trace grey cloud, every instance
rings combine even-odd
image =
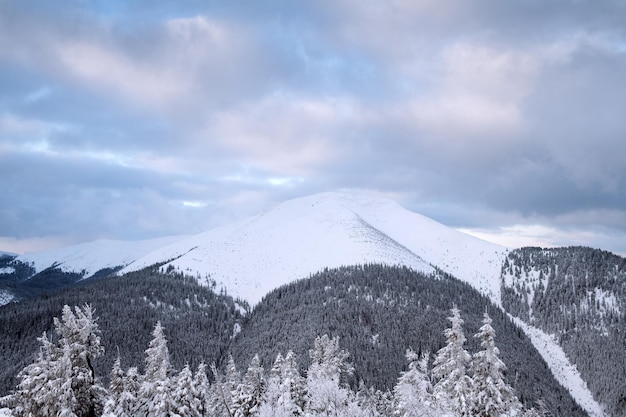
[[[374,189],[400,196],[411,207],[453,226],[494,228],[507,224],[536,222],[570,228],[624,230],[620,217],[626,204],[626,172],[623,109],[626,105],[626,90],[620,87],[626,70],[624,2],[552,1],[495,1],[294,2],[73,2],[63,8],[20,2],[0,3],[0,83],[0,118],[12,116],[40,127],[20,134],[0,130],[0,171],[13,195],[0,198],[1,229],[14,235],[61,234],[70,229],[121,237],[136,237],[192,231],[240,216],[251,215],[284,199],[339,187]],[[23,147],[43,134],[48,154]],[[46,86],[50,92],[39,100],[28,102],[24,98]],[[279,186],[271,178],[293,178]],[[181,205],[183,201],[200,203],[192,208]],[[144,219],[136,226],[128,219]]]

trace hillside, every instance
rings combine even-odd
[[[524,248],[510,252],[502,267],[503,307],[512,314],[555,336],[569,358],[576,366],[596,398],[607,407],[608,415],[619,416],[626,415],[626,386],[624,382],[626,363],[626,259],[608,252],[584,247],[548,248]]]
[[[307,352],[316,336],[324,333],[340,337],[341,347],[349,351],[357,372],[351,382],[356,387],[360,381],[384,390],[392,388],[400,373],[407,366],[403,351],[408,347],[434,353],[444,345],[443,331],[448,325],[446,318],[453,303],[463,307],[468,350],[475,351],[478,345],[471,336],[478,330],[482,313],[488,310],[494,321],[501,356],[509,368],[506,376],[522,401],[531,406],[540,398],[555,415],[580,416],[585,415],[563,388],[556,383],[545,363],[529,341],[496,306],[470,286],[443,273],[427,275],[404,268],[370,265],[327,270],[277,289],[266,296],[245,320],[240,314],[242,308],[229,297],[216,294],[179,275],[162,275],[152,268],[125,276],[85,282],[49,297],[0,307],[1,395],[15,385],[14,374],[31,360],[38,348],[36,338],[51,327],[52,317],[58,316],[62,304],[80,305],[88,301],[95,307],[102,333],[102,343],[108,353],[96,363],[97,374],[106,379],[119,348],[123,367],[137,366],[141,369],[151,330],[157,320],[162,322],[168,339],[174,367],[179,370],[187,363],[194,368],[202,361],[224,363],[230,351],[241,369],[245,368],[254,354],[259,353],[266,370],[277,353],[292,349],[297,353],[302,370],[308,366]]]
[[[122,276],[96,280],[86,280],[77,285],[58,291],[53,294],[0,306],[0,397],[16,386],[15,376],[19,370],[32,361],[39,348],[38,338],[45,331],[51,335],[53,317],[58,317],[63,305],[82,306],[86,303],[91,304],[99,318],[98,323],[102,333],[102,342],[106,350],[105,356],[95,363],[97,374],[107,380],[118,350],[124,367],[136,366],[141,369],[144,364],[144,351],[148,345],[151,329],[160,320],[169,337],[173,364],[180,369],[186,362],[195,367],[202,361],[219,363],[224,355],[236,328],[242,323],[242,306],[234,302],[231,297],[216,294],[208,288],[198,286],[194,280],[170,274],[164,276],[152,268]]]
[[[382,390],[391,389],[406,366],[405,349],[410,346],[418,352],[436,353],[444,344],[443,330],[449,325],[447,319],[451,307],[455,304],[462,308],[468,351],[478,351],[479,345],[472,336],[479,329],[483,312],[488,311],[493,318],[502,359],[508,367],[507,378],[515,388],[520,399],[529,406],[534,406],[538,400],[544,401],[554,415],[581,416],[585,414],[552,376],[548,367],[530,341],[496,306],[470,286],[445,274],[426,275],[403,268],[368,265],[325,270],[306,279],[283,286],[271,292],[256,307],[230,348],[242,368],[255,354],[259,354],[262,363],[268,368],[277,354],[292,350],[298,355],[302,369],[309,366],[308,350],[316,335],[325,334],[339,337],[342,347],[351,353],[351,359],[357,371],[350,382],[356,387],[360,381]]]

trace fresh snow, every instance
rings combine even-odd
[[[14,295],[8,291],[6,290],[0,290],[0,306],[10,303],[14,298]]]
[[[0,410],[0,417],[11,417],[12,415],[11,411],[7,408],[3,408],[1,409]]]
[[[182,239],[188,236],[172,236],[140,241],[102,240],[46,251],[26,254],[18,256],[16,260],[32,265],[37,273],[50,267],[55,266],[66,272],[72,272],[83,273],[85,279],[105,268],[110,268],[128,265],[134,260],[158,248]]]
[[[290,200],[259,216],[184,239],[158,249],[134,262],[119,272],[121,274],[171,259],[163,268],[172,267],[203,282],[208,276],[231,295],[245,299],[254,305],[268,292],[279,286],[327,268],[368,263],[381,263],[391,265],[402,265],[427,273],[434,273],[434,265],[471,284],[499,304],[499,280],[500,266],[505,254],[504,248],[480,240],[449,228],[425,217],[405,209],[392,201],[349,192],[331,192]]]
[[[533,326],[529,325],[520,319],[509,314],[510,318],[525,332],[548,365],[557,381],[568,390],[577,403],[588,413],[590,417],[606,417],[602,407],[593,397],[591,392],[575,366],[569,360],[561,347],[557,342],[554,337]]]
[[[0,270],[0,274],[11,274],[15,272],[15,268],[8,266],[6,267],[1,267]]]

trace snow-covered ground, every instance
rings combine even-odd
[[[6,408],[2,408],[1,410],[0,408],[0,417],[11,417],[12,415],[11,411],[10,410]]]
[[[557,381],[567,389],[578,404],[588,413],[590,417],[607,417],[601,406],[593,397],[585,382],[581,377],[575,365],[571,363],[560,346],[559,346],[554,337],[533,326],[528,325],[520,319],[509,315],[509,316],[525,333],[531,340],[534,345],[547,363]]]
[[[13,300],[14,299],[14,295],[11,293],[5,290],[0,290],[0,306],[7,304]]]

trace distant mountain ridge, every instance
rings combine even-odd
[[[118,274],[139,270],[158,263],[164,263],[163,268],[171,268],[204,281],[209,277],[230,294],[255,304],[265,294],[277,287],[327,268],[370,263],[407,266],[417,271],[430,273],[439,268],[470,284],[499,304],[500,300],[499,272],[506,250],[502,247],[464,234],[404,208],[390,200],[349,192],[329,192],[287,201],[264,214],[192,236],[178,236],[135,242],[103,240],[55,250],[18,256],[15,260],[32,267],[36,273],[52,268],[79,274],[88,279],[100,269],[122,267]]]

